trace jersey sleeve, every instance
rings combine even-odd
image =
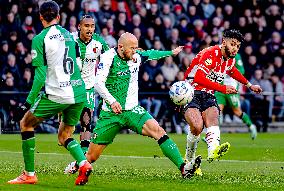
[[[207,75],[212,68],[214,67],[213,58],[211,52],[205,52],[200,58],[198,64],[198,69],[201,70]]]
[[[173,55],[172,51],[164,51],[152,50],[149,50],[145,51],[137,51],[137,52],[141,57],[141,63],[143,63],[147,61],[148,60],[156,60],[169,56]]]
[[[44,42],[42,38],[40,36],[36,36],[32,41],[32,48],[31,52],[32,56],[32,65],[36,67],[41,66],[42,66],[46,65],[45,52]]]
[[[41,89],[44,86],[46,78],[46,70],[47,66],[39,66],[35,68],[35,74],[33,83],[31,91],[30,91],[26,101],[27,102],[32,105],[33,104]]]
[[[95,89],[102,98],[110,105],[116,101],[116,99],[111,95],[106,87],[106,82],[112,63],[112,58],[110,58],[106,55],[108,54],[102,54],[100,59],[100,63],[98,64],[97,71],[95,79],[94,87]]]

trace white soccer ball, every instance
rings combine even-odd
[[[177,81],[179,82],[175,82],[170,89],[169,94],[172,101],[177,105],[185,105],[192,101],[192,100],[194,96],[194,89],[188,82],[182,81]]]

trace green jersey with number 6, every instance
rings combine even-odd
[[[32,56],[33,60],[32,63],[34,67],[46,66],[46,77],[44,90],[46,95],[48,99],[57,103],[65,104],[69,104],[85,102],[86,98],[84,82],[81,77],[80,70],[76,62],[76,57],[79,57],[79,48],[72,36],[70,32],[63,28],[59,25],[53,25],[44,29],[43,29],[41,33],[34,37],[32,41]]]
[[[133,60],[125,60],[119,56],[116,48],[112,48],[100,56],[100,62],[98,65],[97,73],[95,79],[95,89],[100,95],[103,99],[103,104],[102,109],[105,111],[111,111],[110,105],[116,101],[120,103],[122,110],[131,110],[138,105],[138,73],[140,64],[148,60],[156,60],[168,56],[172,55],[172,51],[159,51],[155,50],[141,51],[137,51],[137,53],[133,55]]]

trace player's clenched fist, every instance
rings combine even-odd
[[[258,94],[262,92],[262,90],[260,86],[258,85],[251,85],[249,88],[250,90]]]

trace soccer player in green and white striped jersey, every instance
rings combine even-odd
[[[159,51],[155,50],[141,51],[137,51],[138,47],[138,40],[132,33],[123,33],[118,41],[118,47],[110,49],[101,55],[95,80],[95,89],[103,99],[103,104],[98,121],[94,130],[89,149],[86,155],[89,162],[93,162],[97,160],[107,145],[112,143],[115,137],[123,128],[127,127],[139,134],[153,138],[156,140],[164,154],[179,168],[184,178],[189,178],[194,175],[194,171],[200,166],[201,158],[199,155],[194,162],[186,164],[181,156],[176,144],[170,139],[162,127],[160,127],[157,121],[142,107],[138,103],[138,76],[139,66],[147,60],[159,59],[167,56],[176,55],[184,48],[180,46],[171,51]]]
[[[104,52],[109,49],[109,47],[102,37],[95,33],[94,34],[95,28],[95,21],[90,15],[86,15],[81,18],[78,28],[79,32],[72,33],[73,37],[77,41],[79,48],[80,52],[81,64],[79,67],[81,68],[81,74],[86,86],[86,95],[87,101],[83,110],[80,117],[80,123],[81,127],[80,132],[80,144],[82,149],[85,154],[88,149],[91,137],[91,121],[94,107],[95,99],[94,85],[95,77],[95,70],[96,64],[99,59],[100,54]],[[72,174],[76,172],[78,168],[78,164],[75,162],[71,162],[65,169],[65,174],[71,173]]]
[[[59,7],[57,3],[53,1],[47,1],[42,4],[39,9],[40,15],[40,19],[44,28],[32,41],[32,63],[35,68],[35,73],[33,85],[25,104],[19,108],[18,115],[19,118],[23,117],[20,122],[21,133],[22,137],[22,147],[25,166],[24,172],[18,177],[7,182],[10,184],[36,184],[37,180],[34,163],[35,141],[34,129],[44,120],[49,118],[62,111],[62,120],[59,127],[58,138],[59,143],[65,146],[76,161],[77,159],[79,166],[79,176],[76,180],[75,184],[84,184],[92,170],[92,167],[84,155],[77,141],[71,137],[75,127],[78,121],[86,100],[86,94],[84,82],[81,77],[80,71],[76,61],[79,50],[78,45],[76,50],[76,43],[71,35],[68,31],[57,24],[60,18],[59,13]],[[43,85],[44,87],[44,93],[38,95]]]

